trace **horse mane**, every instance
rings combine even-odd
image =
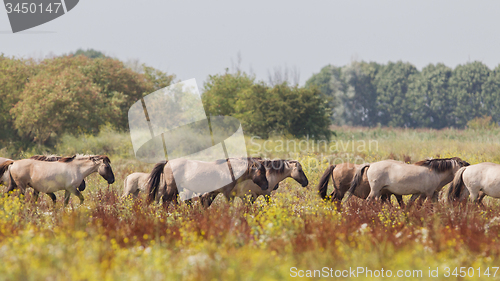
[[[108,156],[104,155],[88,155],[74,154],[76,155],[61,158],[57,161],[62,162],[71,162],[74,160],[103,160],[103,162],[107,164],[111,163],[111,162]]]
[[[29,158],[29,159],[41,161],[52,162],[58,161],[62,158],[61,156],[53,155],[35,155]]]
[[[428,159],[419,161],[413,164],[419,166],[427,167],[430,169],[439,173],[444,172],[450,169],[452,169],[453,165],[453,163],[455,163],[462,167],[471,165],[469,163],[465,161],[458,157],[454,157],[452,158]]]
[[[64,163],[73,161],[76,157],[76,155],[72,155],[74,156],[64,157],[58,160],[58,162],[64,162]]]
[[[241,158],[235,158],[238,159],[246,159],[248,163],[248,168],[250,168],[254,166],[259,166],[261,165],[263,160],[262,159],[261,157],[243,157]],[[228,162],[230,162],[230,159],[236,159],[234,158],[228,158],[224,159],[219,159],[215,161],[216,164],[220,164]]]
[[[283,174],[287,163],[293,163],[298,161],[292,160],[286,160],[280,159],[278,160],[263,160],[262,163],[269,172],[276,174]]]

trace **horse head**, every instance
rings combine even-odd
[[[93,158],[94,162],[100,162],[99,169],[98,167],[98,172],[108,183],[109,184],[113,184],[115,180],[114,174],[110,165],[110,160],[107,156],[103,155],[98,155]]]
[[[292,168],[291,177],[294,179],[304,187],[308,186],[308,180],[304,172],[303,171],[301,164],[297,161],[290,161],[289,164],[290,164]]]
[[[265,166],[261,164],[258,160],[250,159],[248,159],[248,170],[250,179],[256,184],[263,190],[267,190],[268,188],[268,183],[266,175],[266,171]]]

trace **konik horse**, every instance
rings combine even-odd
[[[370,193],[367,198],[368,200],[381,197],[383,189],[398,195],[420,194],[437,201],[439,191],[447,184],[452,181],[456,172],[461,168],[470,164],[455,156],[454,158],[422,160],[414,164],[408,164],[393,160],[385,160],[369,164],[365,164],[358,168],[349,191],[353,195],[362,180],[365,169],[370,188]]]
[[[342,200],[350,187],[356,172],[361,166],[361,165],[349,163],[342,163],[335,165],[331,165],[326,169],[319,182],[317,189],[319,194],[322,199],[326,200],[329,180],[331,177],[334,189],[330,196],[329,196],[333,202],[336,202],[339,208]],[[356,189],[354,191],[353,195],[363,199],[367,198],[370,192],[370,186],[366,174],[364,174]],[[386,201],[389,200],[392,193],[384,190],[381,197],[382,201]],[[402,195],[394,194],[400,206],[404,205]]]
[[[268,189],[264,190],[261,188],[251,180],[246,180],[238,184],[234,187],[233,191],[229,193],[229,199],[231,200],[236,197],[245,198],[246,196],[250,196],[250,202],[254,202],[259,196],[263,195],[269,203],[271,192],[279,187],[279,183],[286,178],[292,178],[304,187],[308,186],[308,180],[303,170],[301,165],[298,161],[290,160],[262,160],[262,164],[266,170],[266,175],[269,186],[274,187],[272,190]]]
[[[228,198],[235,185],[240,182],[250,179],[264,190],[268,189],[268,182],[266,178],[266,171],[263,165],[259,161],[252,158],[232,158],[210,162],[184,159],[180,158],[168,161],[163,161],[155,165],[150,175],[147,188],[148,192],[148,202],[150,203],[161,198],[165,207],[171,202],[177,203],[177,198],[179,192],[173,173],[172,167],[176,167],[176,175],[187,180],[190,186],[195,186],[199,187],[198,194],[207,184],[207,180],[210,180],[210,186],[217,186],[217,182],[231,182],[214,191],[210,191],[202,196],[202,202],[207,208],[218,193],[222,193]],[[228,179],[228,175],[220,172],[226,170],[229,162],[231,167],[244,167],[244,172],[238,179],[234,180]]]
[[[11,179],[8,192],[18,187],[23,195],[27,186],[31,187],[37,192],[42,192],[50,194],[60,190],[65,190],[65,205],[69,203],[69,198],[71,193],[79,197],[81,204],[85,200],[78,188],[82,183],[84,178],[97,171],[111,185],[114,181],[114,175],[110,165],[110,161],[108,157],[103,155],[73,155],[75,156],[60,158],[59,160],[50,162],[31,159],[24,159],[16,161],[7,161],[0,165],[0,176],[2,176],[6,170],[9,170]],[[34,194],[36,199],[37,193]]]
[[[496,198],[500,198],[500,164],[486,162],[485,163],[481,163],[462,168],[458,170],[453,181],[448,190],[448,198],[450,202],[459,199],[465,199],[468,194],[471,200],[476,203],[481,204],[482,199],[487,195]]]

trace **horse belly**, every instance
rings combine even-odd
[[[51,172],[43,172],[38,169],[34,169],[32,172],[30,184],[33,188],[41,192],[47,193],[51,193],[70,188],[73,184],[73,179],[74,177],[65,173],[55,172],[49,173]]]
[[[178,189],[181,191],[181,189],[187,189],[192,191],[201,193],[213,191],[220,188],[224,187],[232,182],[229,171],[227,175],[218,171],[210,171],[203,173],[190,173],[179,174],[174,172],[174,178]]]
[[[257,185],[251,180],[246,180],[236,185],[235,190],[235,195],[239,197],[243,197],[246,195],[252,195],[252,193],[254,193],[258,195],[263,195],[268,194]]]
[[[406,195],[422,193],[433,193],[437,186],[437,185],[432,178],[426,178],[426,175],[399,175],[391,178],[391,182],[386,189],[391,192],[400,195]]]

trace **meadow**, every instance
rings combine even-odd
[[[429,158],[458,156],[472,164],[488,161],[500,164],[500,129],[482,130],[413,130],[409,129],[334,127],[335,134],[329,142],[273,136],[268,139],[247,138],[248,153],[252,156],[300,160],[310,184],[305,189],[291,179],[284,180],[268,205],[261,197],[252,206],[238,199],[230,205],[221,195],[209,209],[203,209],[199,204],[164,207],[145,204],[143,198],[120,200],[123,180],[129,173],[151,170],[152,166],[135,161],[128,134],[105,129],[98,135],[64,136],[54,148],[38,146],[22,151],[7,147],[0,149],[1,157],[25,158],[36,154],[51,153],[70,155],[76,153],[105,154],[110,157],[116,180],[109,188],[104,180],[95,173],[88,178],[84,205],[74,196],[67,208],[63,207],[61,191],[55,208],[47,195],[41,195],[37,204],[31,203],[29,191],[26,197],[0,195],[0,280],[281,280],[309,274],[316,276],[308,279],[316,280],[322,277],[349,274],[345,279],[365,280],[382,279],[398,279],[397,274],[403,274],[411,280],[426,280],[437,273],[437,279],[456,279],[461,275],[460,266],[469,280],[500,280],[500,222],[500,201],[486,197],[484,207],[467,204],[448,205],[443,203],[415,205],[402,209],[393,202],[392,206],[355,199],[344,202],[341,209],[320,199],[315,189],[321,175],[329,163],[361,161],[371,162],[390,158],[408,162]]]

